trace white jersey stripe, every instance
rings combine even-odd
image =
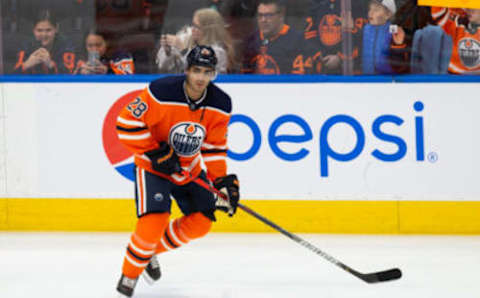
[[[122,58],[121,60],[113,62],[116,64],[119,64],[123,62],[129,62],[133,60],[130,58]]]
[[[187,241],[191,241],[191,239],[183,233],[182,229],[181,231],[179,220],[175,220],[175,224],[177,228],[177,229],[183,238],[187,240]]]
[[[135,233],[132,236],[133,239],[135,239],[135,241],[139,243],[143,246],[149,248],[147,249],[154,250],[156,248],[156,244],[150,243],[146,241],[141,238]]]
[[[117,122],[127,125],[132,126],[144,127],[146,126],[144,122],[139,121],[129,120],[123,118],[119,116],[117,119]]]
[[[151,161],[149,157],[144,154],[140,155],[141,154],[135,154],[135,156],[140,158],[149,162]]]
[[[147,256],[151,256],[153,255],[155,251],[153,250],[144,250],[139,248],[131,241],[130,240],[129,244],[134,251]]]
[[[143,213],[147,212],[147,192],[145,180],[145,170],[142,169],[140,173],[141,173],[142,177],[142,182],[143,192],[142,201],[143,207],[142,205],[143,211]]]
[[[170,233],[173,238],[174,241],[182,245],[184,245],[187,243],[182,242],[177,236],[174,231],[173,226],[173,221],[170,221],[169,225],[169,229]]]
[[[182,176],[177,174],[172,174],[171,177],[175,180],[179,182],[180,182],[186,179],[187,178],[186,176]]]
[[[151,136],[150,132],[145,133],[140,135],[132,135],[118,134],[119,139],[132,140],[140,140],[150,138]]]
[[[190,171],[201,161],[201,157],[200,155],[196,155],[198,156],[192,161],[188,167],[182,167],[183,170],[184,168],[184,170],[189,172]]]
[[[227,148],[227,146],[225,145],[221,146],[217,146],[207,143],[203,143],[202,146],[202,148],[209,149],[213,149],[226,150]]]
[[[128,253],[125,256],[128,261],[133,265],[140,268],[143,268],[147,266],[149,262],[147,262],[143,264],[136,261],[131,258]]]
[[[137,214],[139,217],[142,213],[141,206],[141,197],[140,186],[140,177],[139,172],[140,170],[137,166],[136,171],[136,183],[137,201]]]
[[[160,243],[169,251],[173,249],[174,248],[172,248],[168,245],[166,244],[163,238],[163,236],[160,240]]]
[[[455,64],[451,63],[449,65],[449,69],[450,69],[458,73],[462,73],[466,72],[466,71],[462,69],[457,67]]]
[[[207,156],[209,157],[204,157],[204,162],[210,162],[214,161],[225,160],[226,162],[226,157],[224,156]]]
[[[443,9],[439,11],[436,13],[432,13],[432,17],[437,18],[444,14],[447,10],[447,8],[443,8]]]
[[[438,22],[438,26],[443,27],[445,25],[449,18],[449,14],[448,13],[439,21]]]

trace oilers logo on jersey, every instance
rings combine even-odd
[[[458,50],[460,58],[462,62],[466,67],[470,68],[474,68],[479,66],[480,62],[480,44],[477,40],[470,38],[465,38],[459,42]]]
[[[205,128],[201,125],[197,123],[191,122],[182,122],[173,126],[170,131],[169,136],[169,142],[170,144],[178,155],[186,157],[192,156],[199,152],[206,134]]]

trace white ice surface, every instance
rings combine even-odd
[[[480,236],[362,236],[340,235],[299,235],[322,250],[362,273],[400,267],[405,275],[399,281],[369,285],[347,273],[303,247],[278,233],[270,234],[211,234],[175,251],[159,255],[163,275],[161,280],[153,286],[149,286],[142,280],[138,283],[134,297],[143,298],[294,298],[298,297],[335,298],[353,297],[358,298],[471,298],[480,297]],[[0,298],[103,297],[116,297],[115,287],[119,277],[125,249],[129,237],[128,233],[13,233],[1,232],[0,237]]]

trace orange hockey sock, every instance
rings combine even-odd
[[[209,231],[213,222],[201,213],[197,212],[186,216],[170,221],[156,248],[156,254],[161,253],[166,251],[175,249],[186,244],[191,240],[205,236]]]
[[[135,231],[132,235],[126,252],[122,269],[123,274],[130,278],[137,278],[148,264],[151,258],[154,254],[158,243],[163,234],[168,223],[169,213],[165,212],[166,213],[155,213],[146,215],[138,219]]]

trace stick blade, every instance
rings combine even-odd
[[[402,273],[400,269],[396,268],[377,273],[379,281],[387,281],[399,279],[402,277]]]
[[[402,273],[400,269],[396,268],[392,269],[391,269],[384,271],[374,273],[366,274],[362,274],[361,279],[362,279],[368,283],[373,283],[389,281],[390,281],[402,278]]]

